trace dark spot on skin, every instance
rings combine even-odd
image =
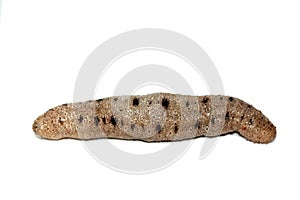
[[[38,124],[34,124],[33,127],[35,129],[39,127],[39,125]]]
[[[114,101],[117,101],[118,100],[117,96],[115,99],[114,97]]]
[[[186,103],[186,107],[189,107],[190,103],[188,100]]]
[[[125,125],[124,124],[122,120],[121,121],[121,126]]]
[[[233,97],[229,97],[229,101],[232,102],[234,98]]]
[[[64,122],[65,121],[62,121],[61,117],[59,117],[58,121],[62,126]]]
[[[244,119],[244,115],[242,115],[241,117],[242,121]]]
[[[175,122],[174,132],[177,133],[178,131],[178,127],[176,123]]]
[[[208,102],[208,98],[206,97],[201,101],[206,104]]]
[[[135,126],[135,124],[131,124],[131,129],[134,130]]]
[[[227,112],[225,118],[226,121],[230,120],[229,119],[229,112]]]
[[[82,115],[80,115],[78,120],[81,124],[83,120],[83,119]]]
[[[248,104],[248,108],[251,108],[253,106],[249,105]]]
[[[212,118],[211,121],[212,124],[215,124],[215,118]]]
[[[139,100],[136,98],[134,98],[133,101],[133,106],[138,106],[139,104]]]
[[[112,116],[111,117],[111,122],[114,127],[116,127],[116,123],[117,123],[116,119]]]
[[[200,129],[200,121],[197,121],[194,126],[195,129]]]
[[[253,123],[253,120],[251,118],[248,123],[250,125],[254,124]]]
[[[165,98],[164,97],[162,101],[162,105],[166,110],[168,108],[169,104],[169,100]]]
[[[221,95],[220,100],[223,100],[223,96],[222,97]]]
[[[64,104],[61,105],[63,106],[67,106],[69,104],[66,103]]]
[[[106,123],[106,118],[104,117],[103,116],[102,121],[105,125]]]
[[[99,119],[97,115],[95,118],[94,116],[94,121],[96,126],[98,126],[100,120]]]
[[[104,99],[98,99],[95,101],[100,102]]]
[[[152,101],[149,101],[149,105],[153,104],[152,103]]]
[[[156,128],[157,132],[160,133],[162,129],[161,126],[162,125],[157,125]]]

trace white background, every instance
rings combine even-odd
[[[118,199],[218,199],[222,198],[239,199],[270,199],[274,198],[299,199],[299,168],[300,137],[299,130],[299,79],[298,75],[300,46],[300,1],[232,1],[183,1],[114,1],[73,1],[4,0],[1,5],[0,34],[0,64],[1,110],[0,119],[1,127],[0,152],[0,199],[80,199],[84,198],[95,199],[103,198]],[[197,42],[209,55],[217,67],[223,82],[226,94],[238,97],[252,104],[265,113],[277,127],[277,138],[273,143],[266,145],[253,144],[236,135],[222,137],[211,154],[203,160],[197,160],[204,138],[197,139],[189,150],[178,162],[159,172],[143,175],[132,175],[119,173],[100,164],[87,153],[80,142],[71,140],[53,141],[42,140],[36,137],[31,129],[34,119],[48,109],[60,104],[72,101],[75,80],[82,64],[90,53],[100,44],[114,35],[134,29],[148,27],[169,29],[183,34]],[[155,145],[141,143],[146,148],[156,148]],[[107,85],[107,91],[114,90]],[[134,145],[132,141],[124,145]],[[205,92],[195,91],[200,94]]]

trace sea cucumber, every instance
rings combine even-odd
[[[49,110],[35,120],[32,127],[34,132],[39,136],[46,139],[56,140],[66,138],[85,140],[103,138],[108,138],[130,140],[138,140],[148,142],[157,142],[176,141],[195,138],[203,136],[210,137],[214,137],[231,133],[237,133],[248,140],[257,143],[268,143],[274,140],[276,136],[276,128],[262,112],[258,110],[251,105],[237,98],[219,95],[193,96],[164,93],[156,93],[147,95],[117,96],[84,102],[65,104],[56,107]]]

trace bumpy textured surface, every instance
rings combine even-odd
[[[111,138],[131,140],[139,140],[149,142],[174,141],[196,138],[202,136],[213,137],[236,132],[248,140],[257,143],[268,143],[274,140],[276,136],[276,128],[261,112],[249,104],[239,99],[225,96],[192,96],[163,93],[156,93],[142,96],[125,96],[113,97],[80,103],[64,104],[51,109],[36,119],[33,125],[33,131],[38,135],[43,138],[56,140],[65,138],[82,139]]]

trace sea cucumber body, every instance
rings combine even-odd
[[[64,104],[51,109],[36,119],[33,125],[33,129],[36,134],[43,138],[56,140],[65,138],[82,139],[110,138],[130,140],[139,140],[149,142],[175,141],[196,138],[202,136],[213,137],[235,132],[239,133],[243,137],[255,143],[268,143],[274,140],[276,133],[276,127],[261,112],[249,104],[239,99],[231,97],[218,95],[202,96],[193,96],[163,93],[152,94],[139,96],[124,96],[112,97],[80,103]]]

